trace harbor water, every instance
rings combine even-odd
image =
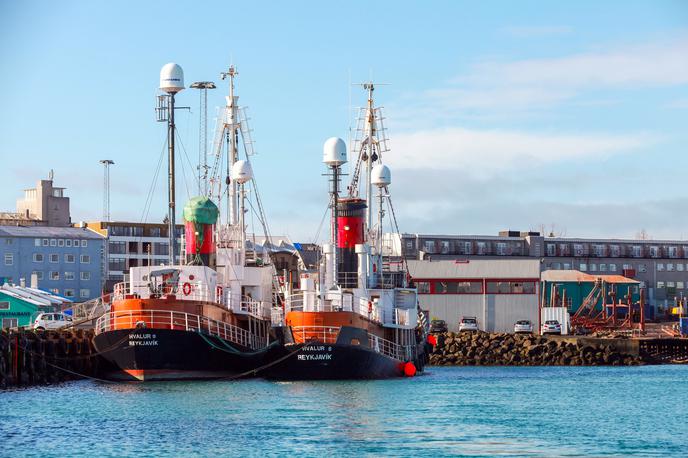
[[[378,381],[296,382],[278,383],[261,380],[112,384],[90,381],[69,382],[61,385],[0,392],[0,456],[252,456],[359,456],[363,455],[416,456],[466,455],[471,456],[688,456],[688,398],[685,393],[688,366],[643,366],[639,367],[431,367],[426,375],[413,378]]]

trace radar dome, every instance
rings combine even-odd
[[[383,187],[387,186],[391,184],[391,172],[389,168],[385,165],[381,164],[377,164],[372,168],[371,179],[372,184],[378,187]]]
[[[325,141],[323,148],[323,162],[329,166],[339,166],[347,162],[347,155],[346,144],[341,138],[335,137],[331,137]]]
[[[243,184],[249,181],[253,178],[252,168],[249,162],[244,160],[240,160],[233,164],[231,171],[231,178],[239,183]]]
[[[160,89],[165,92],[172,94],[179,92],[184,89],[184,80],[183,71],[181,67],[175,63],[168,63],[162,67],[160,74]]]

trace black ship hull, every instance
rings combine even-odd
[[[287,328],[281,328],[282,343],[276,356],[272,357],[273,362],[261,373],[264,377],[275,380],[334,380],[357,379],[382,379],[400,377],[405,376],[405,368],[408,361],[404,361],[385,355],[366,345],[354,345],[342,342],[351,342],[350,335],[357,335],[362,338],[358,342],[367,342],[367,334],[362,330],[344,327],[336,343],[326,343],[315,339],[305,344],[294,343],[290,337]],[[412,362],[414,368],[420,372],[425,364],[424,347],[420,345],[421,356]]]
[[[106,363],[102,375],[106,379],[126,381],[141,381],[230,378],[244,374],[267,363],[268,354],[275,348],[271,346],[257,351],[226,341],[218,337],[191,331],[145,328],[110,330],[94,337],[94,346]]]

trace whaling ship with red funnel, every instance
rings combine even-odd
[[[380,108],[374,106],[373,96],[374,84],[363,85],[368,92],[368,105],[363,110],[358,131],[363,135],[355,141],[353,151],[358,155],[347,196],[340,197],[339,185],[342,165],[347,162],[346,146],[343,140],[334,137],[325,142],[323,160],[330,172],[331,243],[323,246],[323,258],[318,272],[301,273],[300,289],[287,292],[284,305],[273,313],[273,322],[280,337],[282,354],[280,360],[264,371],[269,378],[282,380],[335,379],[373,379],[415,375],[423,370],[428,360],[429,345],[422,325],[424,316],[420,313],[416,288],[410,286],[404,259],[390,261],[387,242],[392,238],[384,236],[383,223],[385,215],[391,215],[394,228],[398,232],[389,193],[391,178],[390,169],[382,163],[382,154],[388,152]]]

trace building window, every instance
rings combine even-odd
[[[0,310],[9,310],[10,308],[10,303],[7,301],[0,301]]]
[[[475,253],[479,255],[483,255],[487,254],[487,243],[485,242],[480,241],[476,243],[477,252]]]
[[[120,241],[113,241],[109,242],[109,253],[112,254],[125,254],[126,252],[126,242]],[[157,251],[156,254],[158,254]]]
[[[76,273],[72,272],[65,271],[64,274],[64,279],[67,280],[74,280],[75,278],[75,274]]]
[[[75,247],[79,247],[79,240],[73,240],[73,246]]]
[[[580,271],[586,272],[588,270],[587,265],[586,263],[580,263],[579,268]]]
[[[13,265],[13,253],[5,253],[4,260],[5,265],[9,266]]]
[[[647,266],[644,264],[639,264],[638,269],[638,270],[640,273],[644,273],[647,272]]]
[[[36,274],[36,279],[39,280],[43,280],[43,272],[41,271],[32,271],[32,275]]]
[[[59,261],[59,255],[57,254],[50,254],[49,257],[49,262],[52,263],[58,263]]]
[[[50,271],[49,274],[49,279],[52,280],[59,280],[60,278],[59,272],[55,271]]]
[[[582,244],[574,244],[573,246],[574,256],[579,256],[577,257],[583,256],[584,253],[583,246]]]
[[[417,290],[419,294],[429,294],[430,292],[430,283],[425,281],[421,282],[416,282],[416,284]]]
[[[81,289],[80,292],[80,298],[86,298],[90,297],[90,289]]]
[[[44,260],[43,254],[38,253],[34,253],[33,256],[33,262],[43,262]]]
[[[507,249],[507,244],[504,242],[497,242],[496,245],[496,254],[502,256],[508,254],[506,253]]]
[[[650,257],[654,258],[658,258],[659,256],[659,247],[657,246],[650,246],[649,250],[650,254]]]
[[[684,270],[684,265],[685,264],[680,263],[676,264],[676,270],[680,272],[683,272]]]
[[[674,264],[672,263],[667,263],[666,268],[667,271],[669,272],[673,272],[674,270]]]
[[[426,253],[433,254],[435,253],[435,242],[431,240],[428,240],[424,241],[424,250]]]
[[[68,239],[65,241],[66,247],[71,247],[72,245],[72,240],[70,239]]]
[[[64,296],[68,298],[73,298],[74,296],[74,289],[65,289],[64,292]]]
[[[91,273],[87,271],[82,271],[80,274],[80,276],[81,280],[86,281],[90,280],[91,278]]]
[[[85,264],[89,264],[90,262],[90,256],[88,255],[81,255],[80,259],[80,263]]]
[[[34,243],[36,247],[42,246],[41,245],[41,239],[35,239]]]
[[[665,287],[665,283],[662,281],[658,281],[657,284],[657,289],[664,289]]]
[[[596,272],[597,270],[597,265],[591,263],[590,266],[590,271],[592,272]]]
[[[49,246],[49,240],[47,239],[42,239],[42,245],[45,246]]]
[[[18,326],[18,319],[16,318],[3,318],[2,321],[2,329],[13,328],[19,327]]]
[[[441,254],[449,254],[450,252],[450,242],[448,241],[441,241],[441,249],[440,247]]]
[[[50,246],[55,247],[57,244],[57,240],[55,239],[50,239]]]
[[[552,256],[556,256],[556,245],[554,244],[546,244],[546,248],[547,256],[554,257]]]
[[[487,280],[487,294],[535,294],[535,281],[491,281]]]
[[[679,289],[684,289],[684,282],[682,281],[677,281],[676,284],[676,288]]]
[[[665,269],[665,267],[663,263],[657,263],[656,265],[656,269],[658,272],[666,270]]]
[[[593,246],[592,244],[593,251],[593,255],[599,257],[603,257],[604,255],[605,250],[605,246],[600,244],[594,244]]]
[[[570,270],[571,268],[571,264],[569,263],[563,263],[563,270]]]
[[[617,270],[617,265],[613,263],[610,263],[609,266],[609,271],[612,272],[616,272]]]
[[[152,227],[154,228],[150,228],[150,236],[153,237],[160,237],[161,235],[161,229],[158,227]],[[409,244],[407,241],[407,248],[412,249],[412,240],[411,243],[411,247],[408,246]]]
[[[621,267],[625,270],[629,270],[633,268],[631,264],[623,264],[623,267]]]
[[[121,258],[111,258],[109,261],[109,271],[125,271],[126,269],[126,264],[125,259]]]
[[[609,246],[610,256],[613,257],[619,257],[620,255],[620,246],[618,245],[611,245]]]
[[[87,240],[81,240],[81,247],[87,247]]]
[[[64,239],[58,239],[58,247],[63,247],[64,245]]]
[[[678,247],[674,246],[670,246],[669,248],[668,246],[668,257],[673,258],[677,258],[678,256]]]
[[[607,270],[607,265],[605,263],[601,263],[599,266],[599,271],[602,272],[606,272]]]
[[[463,254],[467,254],[468,255],[472,254],[472,243],[470,242],[463,242]]]
[[[65,254],[65,262],[68,263],[74,263],[75,261],[75,255],[71,254]]]

